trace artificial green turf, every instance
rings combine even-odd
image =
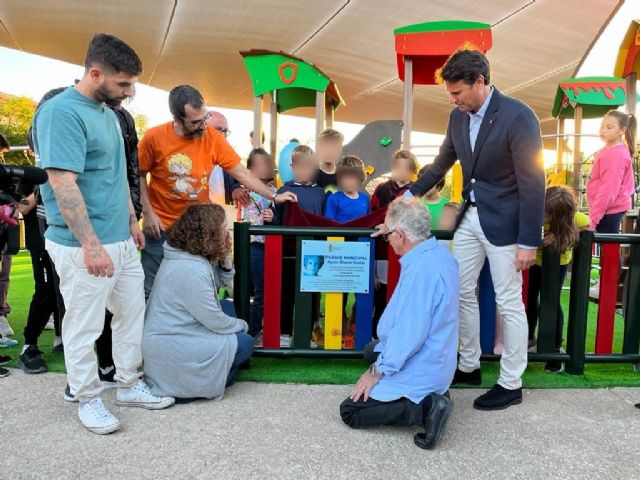
[[[252,369],[240,371],[239,380],[246,381],[311,384],[354,384],[366,366],[363,360],[354,359],[304,358],[272,358],[256,357],[251,360]],[[526,388],[593,388],[623,386],[640,387],[640,374],[636,374],[630,364],[586,364],[584,375],[576,376],[562,373],[552,374],[544,372],[542,363],[531,363],[524,374],[523,383]],[[14,258],[9,296],[9,300],[12,310],[9,320],[16,333],[14,337],[21,344],[13,348],[0,350],[1,354],[10,354],[14,359],[9,365],[15,367],[17,358],[24,340],[22,333],[33,291],[33,282],[30,259],[27,253],[23,252]],[[63,354],[52,354],[53,331],[45,330],[40,339],[39,345],[50,370],[56,372],[65,372]],[[482,367],[484,381],[483,386],[488,387],[494,384],[498,376],[500,365],[496,362],[485,362]],[[587,351],[593,351],[597,308],[591,303],[589,310],[589,326],[587,336]],[[623,324],[621,317],[617,316],[614,334],[614,351],[620,352],[622,340]],[[567,312],[568,291],[563,291],[562,302]]]

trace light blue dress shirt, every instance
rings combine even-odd
[[[492,97],[494,91],[494,87],[490,87],[490,92],[480,109],[475,113],[468,112],[470,119],[469,125],[469,129],[470,143],[472,152],[474,151],[475,145],[477,138],[483,119]],[[470,197],[471,201],[475,202],[475,196],[472,188],[470,192]]]
[[[384,375],[371,391],[370,397],[380,401],[392,401],[404,397],[417,404],[433,392],[442,394],[447,391],[453,378],[457,361],[459,289],[458,265],[446,248],[438,244],[434,237],[418,244],[400,259],[401,273],[398,284],[380,320],[377,331],[380,341],[375,350],[381,352],[375,365]]]

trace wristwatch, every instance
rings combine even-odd
[[[370,375],[379,379],[384,376],[384,373],[378,370],[375,363],[374,363],[372,364],[371,364],[368,371]]]

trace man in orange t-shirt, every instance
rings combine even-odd
[[[141,182],[141,199],[143,210],[143,230],[147,241],[141,259],[145,275],[145,297],[149,297],[156,274],[163,258],[164,231],[193,203],[210,203],[208,186],[210,174],[215,166],[219,165],[247,188],[277,203],[297,200],[294,194],[273,195],[260,179],[253,176],[240,162],[240,158],[225,139],[224,135],[206,124],[210,115],[199,92],[189,85],[180,85],[171,90],[169,97],[169,106],[174,121],[148,129],[138,147]],[[149,173],[151,182],[146,182]]]

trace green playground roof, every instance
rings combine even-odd
[[[583,111],[582,118],[595,118],[603,116],[609,110],[625,104],[626,97],[624,80],[617,77],[580,77],[561,80],[558,86],[552,110],[552,116],[573,117],[577,105],[581,106]]]
[[[251,79],[254,96],[260,96],[268,93],[275,96],[278,107],[278,112],[283,112],[294,108],[315,106],[316,100],[316,92],[325,92],[325,103],[335,109],[344,103],[334,82],[323,72],[319,68],[299,57],[282,52],[255,49],[240,52],[247,70]]]
[[[394,34],[414,33],[418,33],[442,31],[469,30],[484,29],[490,29],[491,25],[486,23],[469,21],[453,20],[443,20],[445,21],[424,22],[405,26],[394,29]]]

